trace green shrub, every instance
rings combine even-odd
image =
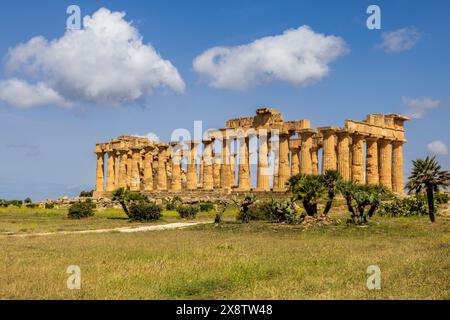
[[[8,201],[1,199],[0,200],[0,207],[4,207],[4,208],[8,207]]]
[[[194,219],[199,211],[200,211],[200,209],[198,205],[179,205],[176,210],[179,214],[181,218],[187,218]]]
[[[256,202],[250,205],[248,209],[246,210],[240,210],[237,216],[237,220],[242,222],[246,222],[260,220],[270,220],[271,218],[271,202],[269,201],[262,201],[260,202]]]
[[[380,215],[385,216],[397,217],[402,216],[419,216],[428,214],[428,210],[426,198],[421,196],[413,196],[411,197],[401,198],[397,198],[390,202],[385,203],[381,205]]]
[[[29,208],[37,208],[38,206],[38,205],[33,203],[30,203],[26,204],[26,207]]]
[[[291,224],[298,223],[300,219],[300,217],[297,213],[293,206],[291,201],[290,200],[287,200],[278,202],[273,201],[269,207],[271,219],[278,222],[285,222]]]
[[[31,204],[32,202],[31,198],[28,197],[24,200],[24,204]]]
[[[170,199],[166,205],[166,210],[167,210],[171,211],[176,210],[177,206],[178,206],[182,204],[182,199],[178,196],[176,196],[171,199]]]
[[[434,196],[434,197],[436,204],[446,204],[448,203],[450,199],[449,194],[443,193],[436,193]]]
[[[141,201],[141,202],[134,203],[130,204],[129,209],[129,218],[134,221],[148,221],[157,220],[161,218],[162,214],[162,207],[152,202]]]
[[[214,209],[214,204],[210,202],[202,202],[199,204],[199,208],[201,212],[208,212]]]
[[[86,218],[94,215],[94,211],[95,207],[94,203],[90,200],[86,201],[72,204],[69,209],[68,214],[68,218],[71,219],[77,219]]]
[[[54,207],[55,207],[53,203],[45,203],[45,209],[54,209]]]
[[[79,197],[92,197],[94,192],[94,190],[86,191],[82,190],[84,191],[81,191]]]
[[[23,203],[23,201],[21,200],[12,200],[8,201],[8,204],[13,206],[20,207],[18,208],[22,207]]]

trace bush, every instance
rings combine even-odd
[[[86,218],[94,215],[94,210],[95,206],[93,202],[89,200],[88,201],[76,203],[70,206],[68,213],[68,218],[71,219],[77,219]]]
[[[28,197],[24,200],[24,204],[31,204],[32,202],[31,198]]]
[[[449,202],[450,198],[448,194],[444,193],[436,193],[434,196],[434,197],[436,204],[447,204]]]
[[[415,216],[428,215],[427,202],[425,197],[417,196],[412,196],[414,197],[398,198],[394,199],[394,201],[382,204],[380,212],[380,215],[385,216],[397,217],[402,216]]]
[[[45,203],[45,209],[54,209],[54,207],[55,207],[53,203]]]
[[[8,207],[8,201],[1,199],[0,200],[0,207],[4,207],[4,208]]]
[[[214,209],[214,204],[210,202],[202,202],[199,204],[199,208],[201,212],[208,212]]]
[[[237,216],[237,220],[242,222],[246,222],[260,220],[271,220],[271,202],[269,201],[264,201],[260,202],[256,202],[250,205],[248,209],[249,210],[240,210]]]
[[[29,208],[37,208],[38,206],[38,205],[33,203],[30,203],[26,204],[26,207]]]
[[[271,203],[269,207],[271,219],[278,222],[285,222],[289,224],[292,224],[297,223],[300,221],[300,217],[296,212],[296,211],[292,205],[292,202],[289,200],[285,200],[287,201],[273,202]]]
[[[132,203],[129,207],[129,218],[134,221],[148,221],[157,220],[161,218],[162,214],[162,207],[152,202],[146,202],[142,201],[137,203]]]
[[[11,200],[7,202],[9,204],[7,205],[12,205],[20,208],[21,206],[22,208],[23,202],[22,200]]]
[[[194,219],[200,210],[199,206],[195,205],[179,205],[176,210],[179,214],[181,218],[187,218]]]
[[[167,210],[171,211],[176,210],[177,206],[178,206],[182,204],[182,199],[178,196],[174,196],[166,205],[166,210]]]
[[[92,191],[81,191],[79,197],[91,197],[93,196],[94,190],[90,190]]]

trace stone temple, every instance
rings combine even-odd
[[[173,141],[169,143],[156,143],[146,138],[131,136],[122,136],[105,143],[97,143],[95,151],[97,157],[96,186],[94,197],[109,197],[114,190],[121,187],[133,191],[146,193],[173,194],[186,192],[227,194],[237,192],[285,192],[288,178],[298,173],[315,174],[329,170],[337,170],[345,179],[363,183],[384,185],[397,193],[404,193],[403,164],[403,145],[405,141],[404,123],[409,118],[396,114],[369,114],[364,121],[345,120],[343,127],[329,127],[310,128],[310,120],[285,121],[281,113],[271,108],[261,108],[256,110],[255,116],[227,120],[225,128],[206,131],[201,139],[185,141]]]

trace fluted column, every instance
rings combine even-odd
[[[313,142],[313,144],[311,148],[311,155],[312,173],[314,175],[318,175],[319,173],[319,155],[318,157],[320,147],[319,145]]]
[[[96,179],[96,186],[95,193],[96,191],[96,196],[100,196],[104,191],[104,152],[98,152],[96,153],[97,157]]]
[[[286,184],[290,176],[290,172],[289,149],[289,142],[290,134],[280,134],[279,139],[279,160],[278,185],[276,189],[274,185],[274,190],[285,191],[286,189]]]
[[[131,174],[131,179],[130,190],[133,191],[140,191],[141,189],[140,174],[140,170],[139,165],[141,156],[140,153],[140,149],[132,149],[132,153]]]
[[[393,141],[392,145],[393,159],[392,182],[393,191],[400,194],[404,194],[404,188],[403,165],[403,147],[404,141]]]
[[[257,174],[258,172],[257,181],[257,191],[270,191],[269,178],[268,154],[268,139],[267,132],[264,132],[264,130],[260,130],[258,133],[258,167]]]
[[[172,154],[172,174],[171,187],[171,191],[179,191],[182,189],[181,178],[181,145],[177,145],[173,147]]]
[[[338,159],[337,163],[338,167],[338,171],[345,181],[349,181],[351,177],[350,172],[350,148],[349,141],[350,143],[349,133],[344,131],[337,132],[338,142]]]
[[[196,153],[196,143],[192,142],[189,145],[189,152],[187,170],[187,189],[189,190],[193,190],[197,189],[197,174]]]
[[[221,187],[221,160],[218,156],[214,155],[213,160],[214,161],[213,166],[213,173],[214,185],[214,189],[220,189]]]
[[[380,162],[379,166],[380,176],[380,183],[390,189],[392,189],[392,153],[391,140],[385,139],[381,139],[378,141],[379,151],[379,158]]]
[[[366,180],[367,184],[379,184],[379,175],[378,166],[379,168],[378,159],[378,139],[375,137],[367,137],[366,140]]]
[[[204,143],[203,164],[203,186],[204,190],[212,190],[214,187],[213,164],[213,160],[212,153],[213,142],[211,141],[205,141]]]
[[[127,189],[129,190],[131,189],[132,173],[132,167],[133,159],[132,161],[133,154],[131,150],[128,150],[127,155]]]
[[[222,143],[222,155],[221,176],[220,178],[221,182],[221,188],[225,190],[230,190],[231,188],[231,178],[230,157],[229,153],[230,147],[230,142],[229,137],[226,136],[226,133],[223,134]]]
[[[127,151],[125,150],[121,150],[120,153],[120,161],[119,180],[119,187],[122,188],[126,189],[127,187],[128,176],[127,175],[127,164],[128,160]]]
[[[108,155],[107,168],[107,172],[106,191],[110,192],[114,191],[115,185],[114,186],[115,180],[115,151],[108,151],[107,153]]]
[[[166,191],[167,189],[167,171],[166,164],[168,155],[167,154],[167,148],[169,147],[162,145],[159,146],[158,160],[157,181],[157,189],[161,191]]]
[[[114,185],[114,189],[115,189],[119,188],[120,172],[120,154],[116,149],[114,154],[115,158],[115,162],[114,166],[115,172],[114,177],[115,175]]]
[[[239,157],[238,180],[238,187],[239,191],[249,191],[251,187],[250,186],[249,150],[249,138],[244,136],[239,138]]]
[[[354,134],[352,137],[353,140],[351,149],[352,153],[352,180],[359,183],[364,183],[363,162],[364,164],[364,137],[358,134]]]
[[[313,142],[313,138],[314,132],[311,130],[304,130],[299,133],[301,138],[301,155],[300,172],[303,174],[313,174],[312,161],[312,153],[311,151]]]
[[[336,143],[336,133],[334,129],[329,128],[321,130],[323,137],[323,157],[322,174],[329,170],[337,171]]]
[[[144,167],[144,191],[153,191],[153,183],[154,185],[153,178],[153,155],[152,151],[148,150],[147,150],[146,154],[145,152],[143,167]]]
[[[300,164],[300,160],[299,156],[300,148],[297,146],[291,148],[291,175],[293,176],[299,174],[300,170],[299,166]]]

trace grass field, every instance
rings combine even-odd
[[[0,299],[205,299],[450,299],[450,216],[437,216],[437,222],[432,226],[427,217],[399,218],[375,217],[369,227],[348,226],[343,222],[331,226],[306,229],[302,227],[262,222],[243,224],[234,222],[232,211],[228,212],[226,222],[218,226],[212,224],[200,225],[185,229],[143,232],[130,234],[111,233],[97,234],[34,236],[23,238],[4,235],[8,233],[29,233],[45,231],[72,230],[125,226],[131,226],[119,210],[109,210],[98,213],[96,217],[81,221],[70,221],[65,218],[66,211],[22,209],[18,210],[0,209]],[[67,277],[66,270],[69,265],[78,265],[81,269],[81,290],[68,290],[66,284]],[[381,290],[368,290],[366,286],[368,265],[378,265],[381,270]],[[164,222],[180,221],[173,212],[165,212]],[[334,218],[344,221],[346,216],[340,213],[333,213]],[[213,219],[213,214],[201,214],[200,220]]]

